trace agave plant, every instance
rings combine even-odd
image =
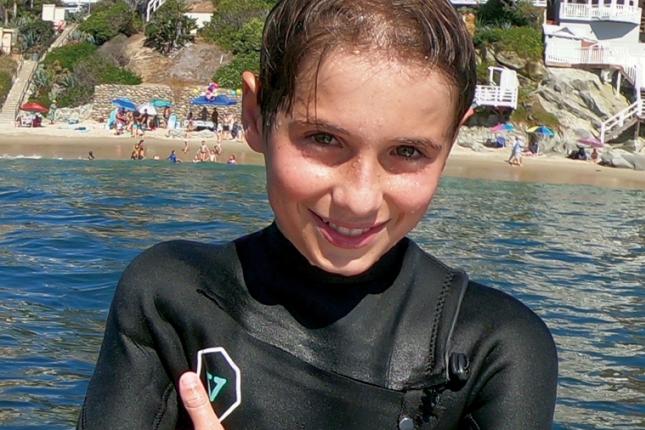
[[[33,83],[35,84],[37,88],[41,88],[49,86],[51,82],[51,78],[50,74],[46,71],[42,65],[39,65],[35,71],[32,78]]]
[[[67,72],[66,72],[59,77],[58,82],[62,87],[67,88],[71,88],[77,85],[77,80],[71,73]]]
[[[79,30],[75,30],[69,34],[68,39],[71,42],[79,42],[77,43],[88,42],[94,44],[94,42],[95,38],[90,34]]]

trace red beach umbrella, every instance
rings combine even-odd
[[[48,112],[49,109],[43,106],[38,103],[33,102],[29,102],[24,104],[20,107],[21,110],[31,112],[35,112],[44,113]]]

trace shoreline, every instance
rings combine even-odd
[[[472,179],[587,185],[601,187],[645,190],[645,171],[638,171],[600,166],[589,162],[572,160],[556,155],[547,155],[523,158],[523,167],[513,167],[506,162],[511,149],[499,150],[490,149],[480,152],[454,145],[444,175]],[[97,159],[129,159],[133,146],[140,139],[127,136],[115,136],[99,124],[82,123],[74,127],[87,127],[82,131],[54,125],[36,129],[22,128],[0,129],[0,159],[29,158],[60,159],[87,159],[88,151],[92,151]],[[210,147],[215,142],[214,138],[194,133],[188,138],[179,137],[175,138],[165,137],[165,130],[157,130],[144,135],[147,160],[157,156],[164,161],[173,148],[182,162],[191,162],[203,139]],[[245,141],[225,140],[221,142],[223,151],[218,160],[224,162],[231,154],[235,154],[240,164],[263,165],[263,157],[249,148]],[[182,153],[185,139],[189,142],[189,153]]]

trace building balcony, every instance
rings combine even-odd
[[[636,4],[631,4],[601,3],[597,4],[567,3],[561,3],[559,16],[560,20],[583,21],[587,22],[596,21],[608,21],[640,24],[642,11]]]
[[[487,0],[451,0],[451,3],[455,6],[476,6],[487,3]],[[547,8],[547,0],[532,0],[533,6]]]

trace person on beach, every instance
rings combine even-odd
[[[187,153],[189,152],[189,144],[187,140],[184,141],[184,146],[182,150],[182,152],[186,154]]]
[[[406,235],[421,221],[436,191],[450,151],[473,99],[477,79],[474,46],[461,18],[447,0],[281,0],[270,13],[265,26],[259,76],[243,73],[242,118],[248,145],[265,157],[268,200],[275,217],[269,227],[226,243],[207,244],[185,241],[164,242],[144,252],[131,263],[119,281],[107,320],[104,340],[78,423],[78,429],[223,429],[260,429],[443,429],[550,430],[556,397],[557,355],[549,330],[537,315],[508,294],[482,285],[431,256]]]
[[[237,163],[236,155],[235,154],[231,154],[228,159],[227,162],[228,165],[236,165]]]
[[[201,142],[199,153],[199,159],[201,162],[205,162],[209,160],[209,150],[207,145],[205,141],[203,139]]]
[[[88,160],[95,160],[95,155],[94,157],[93,151],[90,150],[88,153]]]
[[[515,165],[522,166],[522,162],[523,142],[519,136],[514,136],[514,143],[511,150],[511,154],[508,160],[508,163],[513,166]]]

